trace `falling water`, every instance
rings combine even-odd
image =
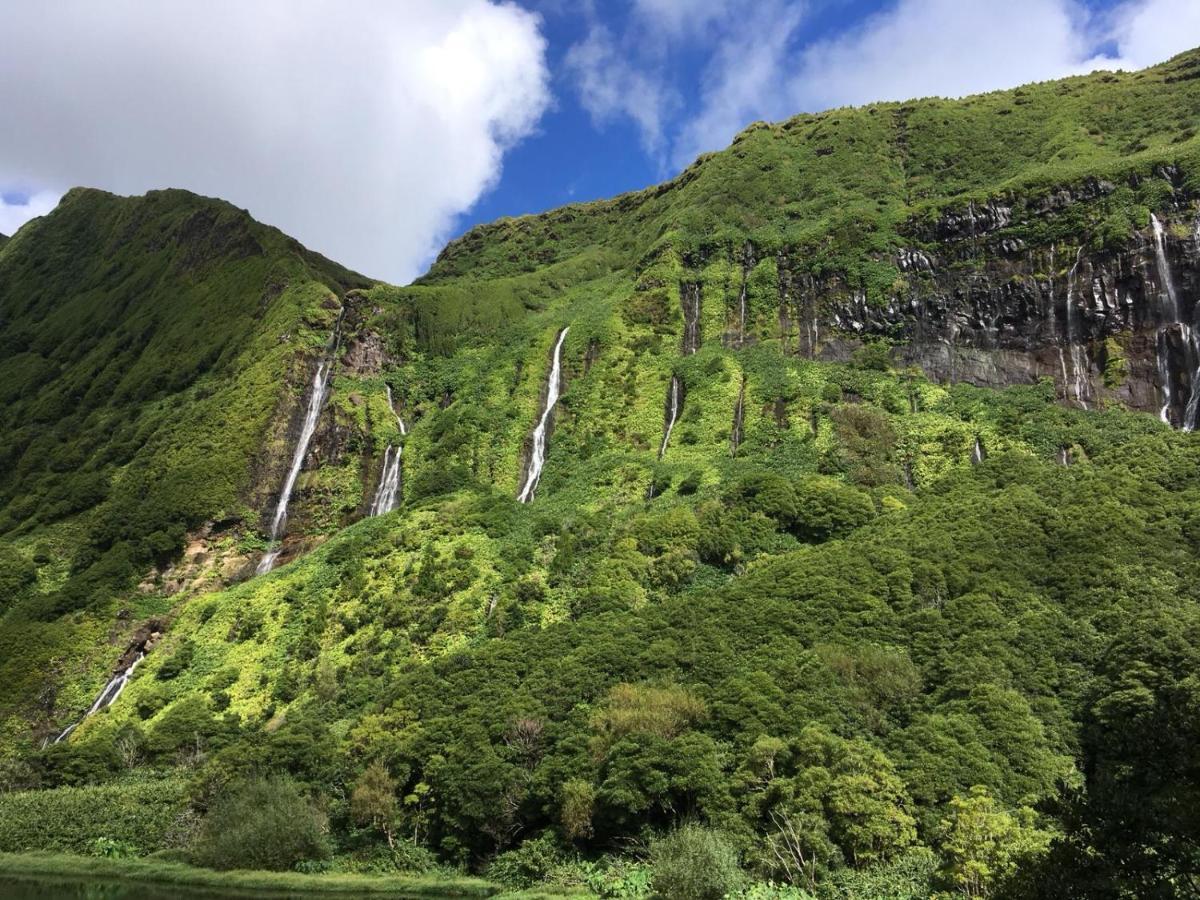
[[[520,503],[527,503],[532,500],[541,475],[545,460],[547,428],[553,411],[560,395],[561,375],[561,350],[570,326],[566,326],[560,331],[553,351],[552,364],[548,379],[546,400],[544,408],[532,435],[532,445],[526,480],[517,498]]]
[[[970,458],[973,465],[980,465],[986,458],[986,453],[978,436],[975,436]]]
[[[1156,265],[1160,288],[1160,299],[1164,324],[1160,327],[1156,347],[1158,358],[1158,371],[1163,393],[1163,405],[1160,411],[1160,420],[1170,425],[1170,415],[1174,400],[1171,378],[1169,328],[1178,324],[1181,334],[1181,342],[1187,358],[1184,362],[1192,372],[1189,394],[1180,425],[1184,431],[1194,431],[1200,416],[1200,332],[1182,322],[1178,298],[1166,252],[1166,239],[1164,226],[1152,212],[1151,223],[1154,239]],[[1196,239],[1200,242],[1200,229]]]
[[[1066,301],[1067,333],[1067,341],[1071,364],[1070,369],[1070,385],[1076,401],[1082,408],[1087,409],[1088,405],[1085,396],[1085,385],[1088,374],[1088,363],[1086,352],[1078,339],[1074,291],[1075,278],[1083,250],[1082,244],[1077,253],[1075,262],[1068,273]],[[1064,379],[1066,376],[1065,365],[1060,347],[1060,362],[1064,367]]]
[[[682,347],[683,355],[690,355],[696,353],[700,344],[700,329],[699,325],[701,298],[701,289],[699,283],[693,283],[683,286],[681,292],[681,301],[684,317],[684,329]]]
[[[740,291],[739,304],[739,331],[738,344],[739,348],[745,346],[745,337],[747,313],[747,278],[744,272]]]
[[[123,691],[133,672],[145,656],[145,651],[140,649],[135,659],[128,667],[112,677],[102,690],[84,716],[77,722],[69,726],[60,734],[56,738],[53,743],[57,744],[66,739],[85,719],[98,711],[111,705],[115,702]]]
[[[1194,431],[1200,411],[1200,335],[1182,321],[1178,298],[1166,252],[1166,239],[1164,226],[1153,212],[1150,217],[1153,234],[1156,266],[1160,289],[1160,299],[1163,323],[1159,328],[1156,344],[1158,374],[1162,387],[1163,404],[1160,410],[1160,420],[1171,425],[1171,412],[1175,402],[1171,375],[1169,330],[1178,325],[1186,358],[1184,362],[1192,372],[1190,391],[1180,424],[1184,431]]]
[[[402,473],[402,463],[403,443],[393,445],[389,443],[386,448],[380,481],[368,514],[374,516],[390,512],[397,507]],[[395,412],[390,385],[386,386],[388,407],[393,412],[401,437],[406,436],[407,430],[401,417]]]
[[[668,397],[666,421],[666,425],[663,438],[658,455],[660,459],[665,455],[673,428],[677,420],[681,401],[682,383],[678,375],[672,375]]]
[[[265,574],[273,568],[281,550],[279,542],[286,524],[287,509],[294,486],[307,455],[309,445],[316,430],[321,410],[328,394],[334,354],[337,348],[341,318],[340,313],[331,340],[332,349],[329,358],[320,361],[313,380],[305,418],[288,472],[277,502],[269,533],[270,545],[256,568],[256,574]]]
[[[744,410],[746,379],[743,375],[740,386],[734,412],[733,425],[730,436],[730,444],[731,456],[736,456],[743,437],[744,421]]]
[[[1165,231],[1161,223],[1152,212],[1150,217],[1154,238],[1156,263],[1161,289],[1160,299],[1163,305],[1163,318],[1170,323],[1176,323],[1180,321],[1180,314],[1177,297],[1165,249]]]

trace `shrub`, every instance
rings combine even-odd
[[[296,784],[286,777],[273,777],[266,779],[252,779],[231,786],[215,803],[204,822],[194,852],[196,863],[216,869],[245,869],[290,870],[303,861],[327,859],[331,853],[322,817],[302,794]]]
[[[0,794],[0,852],[19,852],[37,849],[93,854],[106,847],[118,848],[125,853],[149,853],[171,846],[175,827],[186,809],[183,783],[175,780],[147,780],[138,782]]]
[[[716,900],[739,889],[743,881],[736,850],[720,832],[691,822],[652,842],[650,849],[653,892],[669,900]]]

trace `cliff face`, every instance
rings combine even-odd
[[[748,275],[768,252],[748,244],[730,254],[730,266],[740,272],[741,283],[723,287],[727,327],[723,341],[730,347],[777,339],[784,351],[824,361],[849,361],[867,342],[885,342],[896,365],[919,367],[932,381],[1002,387],[1051,379],[1061,401],[1088,409],[1119,402],[1134,410],[1155,412],[1174,427],[1194,428],[1197,411],[1191,402],[1199,358],[1196,335],[1200,329],[1200,202],[1181,186],[1181,172],[1172,166],[1153,173],[1171,187],[1167,205],[1149,215],[1144,228],[1099,248],[1086,230],[1075,239],[1033,244],[1018,236],[1075,206],[1100,206],[1116,188],[1112,183],[1095,180],[1036,198],[1008,198],[946,210],[933,222],[911,223],[903,230],[913,246],[900,249],[888,260],[899,273],[886,302],[871,301],[839,274],[812,276],[801,251],[776,250],[777,301],[757,304],[748,321],[744,309]],[[697,287],[687,279],[680,284],[681,297]],[[690,261],[697,266],[712,264],[705,256]],[[1128,187],[1137,190],[1142,180],[1134,175]]]

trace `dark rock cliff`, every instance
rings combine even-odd
[[[1143,228],[1102,246],[1086,231],[1075,240],[1032,245],[1014,234],[1073,205],[1100,202],[1115,186],[1095,180],[1037,198],[992,201],[949,210],[933,221],[911,222],[906,230],[913,246],[898,249],[891,260],[900,275],[886,302],[872,302],[838,275],[812,276],[803,259],[785,249],[776,254],[779,275],[778,310],[769,317],[760,309],[750,327],[763,337],[778,337],[785,350],[819,360],[846,361],[867,341],[887,340],[896,364],[918,366],[933,380],[1000,387],[1052,379],[1061,401],[1090,408],[1114,402],[1159,414],[1174,427],[1195,427],[1198,412],[1191,398],[1200,359],[1200,200],[1174,188],[1170,204],[1148,216]],[[739,247],[733,255],[735,265],[744,265],[751,252]],[[1158,176],[1177,183],[1178,172],[1163,170]],[[735,333],[731,342],[739,347],[744,339]]]

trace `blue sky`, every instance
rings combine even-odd
[[[603,198],[651,185],[674,175],[688,161],[648,151],[632,118],[619,116],[597,123],[581,103],[577,74],[565,63],[571,48],[583,43],[597,23],[616,36],[641,26],[632,2],[601,0],[585,11],[587,4],[530,2],[522,4],[542,15],[554,102],[534,134],[508,151],[499,183],[455,223],[456,232],[501,216],[536,212],[572,202]],[[667,120],[666,130],[683,130],[704,104],[699,85],[722,38],[711,31],[677,45],[664,40],[665,59],[653,61],[654,74],[673,89],[680,101]],[[799,57],[806,46],[853,32],[878,15],[897,9],[896,0],[818,0],[785,5],[804,8],[802,20],[789,41],[790,57]],[[1089,0],[1078,5],[1087,20],[1079,24],[1085,59],[1121,56],[1118,42],[1105,27],[1105,18],[1127,6],[1116,0]],[[1027,79],[1018,76],[1017,80],[999,78],[992,87],[1014,86]],[[820,109],[812,105],[782,110],[781,116]],[[884,99],[890,91],[881,77],[876,99]],[[946,92],[957,94],[952,73],[947,72]],[[753,26],[767,31],[771,24],[767,20]],[[1042,73],[1032,64],[1029,79]],[[1172,27],[1164,12],[1163,28]],[[1200,43],[1199,33],[1191,35],[1193,43]],[[759,7],[768,11],[772,4],[762,3]]]
[[[15,0],[0,4],[0,35],[20,35],[0,56],[0,232],[10,234],[26,220],[50,211],[66,189],[79,184],[131,195],[161,187],[180,187],[228,200],[323,253],[370,275],[404,283],[422,272],[445,241],[476,223],[639,189],[672,176],[701,152],[722,149],[746,123],[850,104],[933,95],[958,96],[1104,68],[1138,69],[1200,44],[1200,0],[327,0],[104,0]]]

